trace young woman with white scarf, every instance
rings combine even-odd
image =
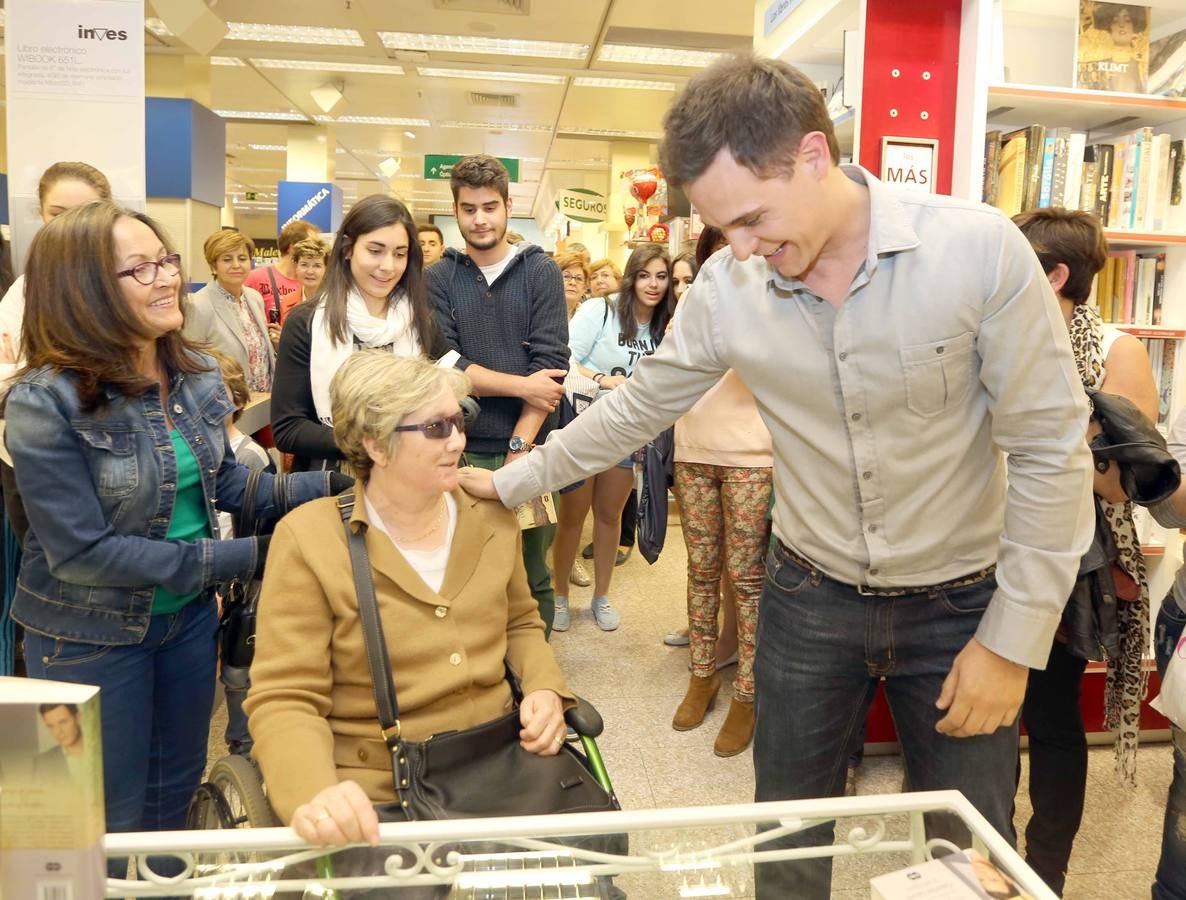
[[[328,385],[336,372],[353,352],[364,349],[386,349],[398,356],[425,356],[435,360],[447,352],[428,303],[423,275],[423,258],[412,216],[402,201],[385,195],[372,195],[357,202],[345,216],[331,251],[322,291],[316,299],[295,307],[285,321],[278,350],[271,402],[273,435],[278,449],[294,455],[292,471],[338,468],[342,457],[334,442]]]

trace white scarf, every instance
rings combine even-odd
[[[313,316],[311,333],[310,374],[311,390],[316,413],[322,423],[332,426],[331,406],[329,388],[332,378],[353,352],[355,338],[365,348],[385,347],[389,345],[396,356],[419,356],[422,351],[413,323],[410,297],[402,290],[390,299],[385,318],[376,318],[370,314],[360,293],[352,287],[347,298],[347,334],[345,343],[338,344],[329,333],[325,316],[325,301],[319,304]]]

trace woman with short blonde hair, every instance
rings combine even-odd
[[[330,249],[329,245],[319,237],[310,237],[295,243],[291,252],[295,261],[296,275],[302,286],[301,291],[293,293],[281,301],[280,323],[285,321],[290,310],[300,303],[314,299],[319,292],[325,276]]]
[[[192,342],[228,355],[242,367],[252,391],[271,391],[274,370],[274,351],[269,336],[262,295],[243,284],[251,269],[254,245],[250,238],[235,230],[225,228],[211,234],[203,244],[203,253],[211,273],[211,281],[201,290],[187,298],[183,310],[185,317],[184,336]]]
[[[591,296],[605,296],[618,290],[622,277],[622,272],[612,260],[606,258],[593,262],[588,268],[589,292]]]

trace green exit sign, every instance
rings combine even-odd
[[[449,180],[454,165],[465,157],[458,155],[426,154],[424,158],[423,178],[427,180]],[[511,182],[515,183],[519,182],[519,159],[499,158],[500,162],[507,168]]]
[[[251,191],[245,191],[245,201],[255,201],[257,198],[257,192]]]

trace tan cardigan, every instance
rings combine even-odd
[[[356,780],[374,801],[393,800],[390,760],[380,734],[344,531],[335,499],[326,497],[303,505],[281,520],[272,539],[260,602],[251,688],[245,703],[255,750],[274,810],[286,824],[297,807],[311,800],[321,789],[346,779]],[[367,528],[366,540],[383,627],[393,670],[403,735],[407,740],[424,740],[434,733],[471,727],[501,716],[513,706],[503,669],[504,656],[520,678],[524,692],[551,688],[572,706],[562,674],[544,637],[544,627],[528,585],[521,555],[521,535],[512,513],[497,503],[477,500],[457,489],[457,524],[444,581],[439,594],[432,591],[381,531]],[[351,528],[368,526],[359,482]]]
[[[743,468],[764,468],[773,466],[772,445],[769,433],[757,410],[756,402],[751,392],[734,370],[730,369],[696,404],[693,408],[675,423],[675,461]]]

